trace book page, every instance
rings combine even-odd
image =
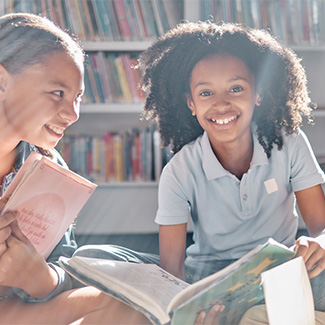
[[[299,257],[292,260],[265,272],[261,273],[269,323],[271,325],[285,325],[289,324],[302,325],[315,325],[315,315],[313,297],[310,283],[306,268],[302,257]]]
[[[78,277],[76,273],[71,273],[71,269],[64,267],[67,265],[88,278],[88,279],[83,278],[82,282],[95,285],[99,282],[109,290],[105,292],[113,291],[124,297],[128,301],[136,305],[149,311],[159,319],[161,323],[169,322],[169,317],[166,312],[168,304],[173,297],[189,285],[183,281],[175,277],[158,266],[153,264],[140,264],[109,260],[88,258],[84,257],[75,256],[70,259],[60,259],[60,264],[68,272]]]

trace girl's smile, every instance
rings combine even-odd
[[[230,142],[233,146],[240,147],[244,144],[246,146],[251,144],[250,124],[255,105],[259,105],[259,96],[255,91],[254,77],[243,62],[238,58],[233,56],[217,55],[211,55],[197,63],[192,72],[190,83],[191,94],[188,94],[187,103],[192,112],[197,118],[202,128],[208,133],[211,144],[216,152],[221,144],[229,146]]]
[[[14,135],[18,142],[24,140],[46,149],[53,148],[63,136],[65,129],[73,123],[79,118],[79,114],[81,98],[84,90],[83,75],[83,68],[77,65],[68,54],[61,52],[56,52],[49,57],[46,61],[41,64],[34,65],[17,76],[9,74],[4,95],[1,102],[2,106],[0,106],[6,120],[8,134]],[[2,66],[2,72],[5,76],[5,72]]]

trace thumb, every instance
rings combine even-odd
[[[6,204],[8,200],[8,198],[1,198],[0,201],[0,210],[2,210]]]
[[[12,222],[11,226],[12,232],[12,236],[21,241],[25,243],[29,243],[30,242],[29,240],[24,234],[21,230],[18,224],[18,223],[17,219],[16,221]]]

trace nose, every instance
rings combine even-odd
[[[225,111],[229,109],[231,105],[231,104],[226,95],[217,95],[213,104],[213,108],[217,109],[219,111]]]
[[[71,124],[75,122],[79,119],[80,113],[80,102],[76,100],[75,101],[64,104],[59,112],[59,116],[63,119]]]

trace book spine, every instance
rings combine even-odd
[[[113,0],[113,2],[119,26],[121,36],[123,40],[130,40],[131,38],[131,34],[130,27],[128,22],[124,4],[123,0]]]
[[[96,182],[146,181],[158,181],[163,166],[170,160],[171,154],[168,148],[162,148],[159,132],[152,125],[147,128],[143,129],[133,129],[118,133],[108,131],[102,136],[87,136],[66,134],[59,150],[71,170],[76,171],[82,175]]]
[[[123,95],[123,97],[126,103],[132,103],[133,97],[132,99],[132,94],[125,71],[122,61],[121,57],[119,56],[115,58],[116,71],[117,69],[118,76],[120,83]]]

